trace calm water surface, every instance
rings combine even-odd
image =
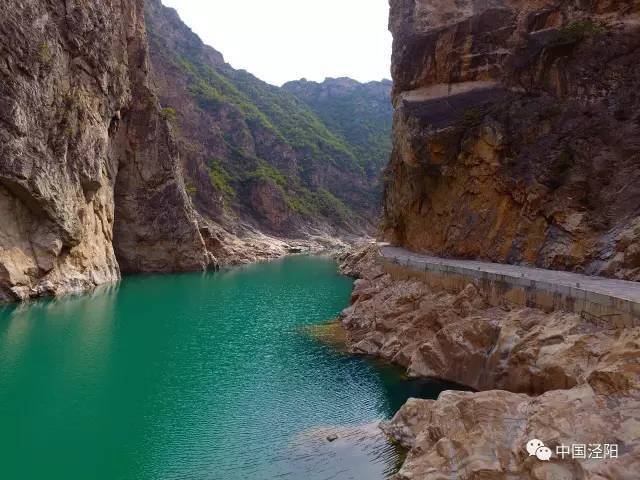
[[[218,273],[127,278],[116,287],[103,288],[93,294],[0,308],[0,479],[130,480],[186,479],[245,480],[289,479],[294,480],[373,480],[386,478],[396,468],[397,452],[381,438],[365,429],[346,430],[335,443],[326,442],[327,427],[363,425],[392,415],[408,397],[437,395],[437,386],[404,382],[395,369],[343,354],[310,338],[301,327],[321,323],[335,316],[348,302],[353,282],[336,274],[335,263],[325,258],[297,257]]]

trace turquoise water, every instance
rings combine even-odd
[[[325,258],[297,257],[216,273],[126,278],[118,285],[86,295],[0,308],[0,479],[130,480],[163,479],[264,480],[269,479],[384,479],[396,466],[397,452],[381,438],[354,431],[335,442],[327,442],[324,427],[361,425],[391,416],[409,395],[434,395],[437,387],[403,381],[395,369],[343,354],[310,338],[300,326],[325,322],[347,305],[353,282],[336,274],[335,263]]]

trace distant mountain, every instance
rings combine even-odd
[[[372,228],[377,217],[380,190],[377,175],[390,150],[391,107],[389,102],[390,82],[362,85],[347,79],[330,80],[318,86],[309,82],[295,82],[284,88],[272,86],[244,71],[233,69],[216,50],[204,44],[180,19],[175,10],[162,6],[159,0],[148,0],[146,4],[146,19],[150,48],[153,78],[166,116],[174,126],[184,167],[189,192],[197,209],[204,215],[226,226],[247,222],[272,233],[290,234],[304,231],[311,227],[358,231]]]
[[[392,86],[392,82],[388,80],[363,84],[348,78],[329,79],[321,83],[303,80],[290,82],[284,85],[283,89],[301,100],[324,122],[328,129],[348,142],[357,158],[362,159],[370,179],[379,179],[380,172],[388,163],[392,146],[391,137],[393,110],[390,98]]]

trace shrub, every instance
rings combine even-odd
[[[549,169],[549,180],[548,185],[552,190],[556,190],[565,184],[570,171],[575,162],[574,153],[570,148],[566,147],[558,156]]]
[[[209,163],[209,176],[212,186],[218,191],[227,199],[233,199],[236,195],[236,191],[230,183],[232,179],[230,174],[222,166],[219,161],[215,160]]]
[[[177,112],[174,108],[170,107],[164,107],[166,108],[162,108],[161,113],[162,117],[170,123],[172,124],[176,124],[177,122]]]
[[[188,194],[193,197],[194,196],[198,193],[198,190],[196,186],[192,183],[188,181],[187,181],[185,185],[185,189]]]
[[[483,113],[480,109],[476,108],[469,108],[464,112],[462,122],[465,127],[470,128],[477,126],[482,122],[483,117]]]
[[[330,192],[321,188],[314,196],[320,211],[324,216],[336,218],[343,221],[347,221],[353,215],[350,209],[338,198]]]
[[[582,20],[577,20],[570,23],[558,30],[551,43],[553,45],[561,45],[579,43],[587,38],[603,33],[603,28],[596,24],[590,19],[584,19]]]
[[[258,167],[254,171],[249,174],[249,179],[270,179],[277,185],[284,188],[287,184],[287,180],[283,174],[265,162],[260,160]]]
[[[53,57],[49,44],[45,41],[40,44],[38,48],[38,58],[41,63],[47,65],[51,64]]]

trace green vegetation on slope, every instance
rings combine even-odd
[[[322,121],[301,102],[294,97],[277,88],[260,81],[247,72],[230,70],[223,72],[217,71],[207,65],[196,65],[183,56],[179,63],[191,77],[190,91],[203,109],[216,109],[225,104],[235,105],[245,114],[248,123],[256,122],[266,129],[272,130],[279,139],[294,149],[304,151],[313,157],[315,161],[342,162],[342,166],[352,170],[360,168],[357,158],[344,141],[329,131]]]
[[[379,204],[378,165],[382,156],[371,153],[383,151],[390,140],[390,127],[385,138],[376,124],[360,115],[366,108],[339,116],[340,106],[334,106],[335,114],[322,116],[304,100],[282,88],[272,86],[241,70],[236,70],[224,62],[222,55],[206,45],[181,22],[176,12],[162,6],[158,0],[149,0],[146,4],[146,21],[154,76],[165,118],[176,125],[175,131],[185,166],[185,174],[195,206],[204,214],[224,221],[225,212],[237,217],[256,220],[269,228],[274,226],[262,223],[276,217],[264,209],[274,208],[281,219],[284,203],[286,221],[277,228],[294,229],[319,223],[357,229],[359,225],[373,225]]]
[[[595,23],[591,19],[575,20],[559,29],[556,34],[552,39],[551,44],[554,45],[561,45],[579,43],[587,38],[602,34],[605,30],[603,28]]]
[[[333,218],[345,222],[355,215],[352,209],[333,193],[325,189],[311,190],[304,182],[305,167],[311,167],[310,163],[327,162],[346,170],[363,173],[362,164],[343,139],[329,131],[322,121],[299,100],[275,87],[265,84],[246,72],[238,71],[218,71],[207,65],[197,65],[183,55],[178,60],[178,64],[189,76],[189,92],[203,110],[215,112],[226,106],[232,105],[240,110],[244,116],[248,130],[264,129],[273,133],[277,139],[296,151],[303,153],[303,182],[294,178],[288,178],[266,161],[235,146],[230,138],[226,138],[227,146],[232,153],[232,161],[217,160],[209,165],[209,174],[213,187],[222,193],[227,204],[237,199],[236,191],[254,179],[270,179],[281,190],[283,198],[290,209],[306,217],[316,218],[321,217]]]
[[[306,104],[324,123],[333,132],[347,141],[352,151],[370,178],[377,178],[381,170],[388,163],[392,147],[391,134],[393,113],[390,99],[391,81],[373,82],[369,84],[361,84],[349,79],[328,79],[322,83],[310,82],[303,80],[284,84],[283,89],[293,94]]]
[[[218,160],[212,160],[208,165],[208,172],[211,183],[215,189],[223,194],[225,201],[230,201],[236,198],[236,189],[231,185],[232,180],[231,176]]]

